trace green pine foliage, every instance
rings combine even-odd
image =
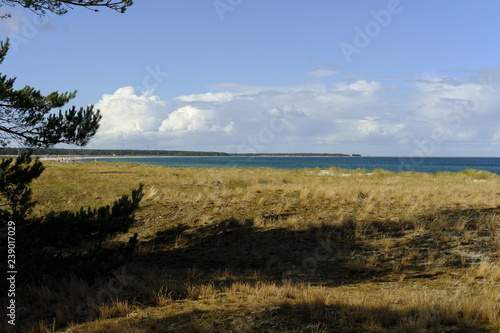
[[[23,223],[16,223],[17,255],[19,259],[18,270],[23,272],[20,283],[44,282],[48,280],[60,279],[72,275],[90,281],[94,281],[97,277],[110,274],[112,270],[125,263],[133,253],[136,245],[138,235],[134,234],[127,243],[112,243],[108,242],[111,236],[121,233],[127,232],[134,222],[134,213],[138,208],[143,195],[143,184],[133,191],[131,196],[125,195],[115,201],[113,205],[94,209],[82,207],[79,212],[52,212],[40,218],[25,219]]]
[[[63,107],[76,96],[76,91],[63,93],[53,92],[45,96],[38,90],[29,86],[19,89],[14,88],[16,79],[0,75],[0,146],[5,146],[13,140],[30,147],[49,147],[59,143],[73,144],[84,146],[96,134],[101,116],[99,110],[94,110],[93,105],[78,109],[74,106],[65,111],[55,110]],[[2,63],[9,49],[9,40],[0,43],[0,64]]]
[[[30,183],[41,175],[45,168],[40,161],[31,157],[32,152],[31,148],[48,148],[60,143],[81,146],[85,146],[98,130],[101,117],[99,110],[94,110],[93,105],[82,108],[70,107],[63,111],[63,107],[76,96],[76,92],[52,92],[46,95],[33,87],[27,86],[20,88],[15,87],[16,79],[0,74],[0,148],[14,142],[31,149],[15,158],[7,158],[0,160],[0,233],[5,234],[9,220],[15,223],[17,269],[23,272],[23,282],[28,283],[75,274],[88,279],[92,279],[102,274],[109,274],[111,269],[120,265],[131,255],[137,243],[137,233],[125,244],[111,244],[107,242],[112,235],[128,231],[134,220],[134,213],[138,208],[143,195],[141,184],[130,196],[124,195],[112,205],[98,208],[82,208],[77,212],[52,212],[43,217],[35,218],[30,217],[30,212],[36,203],[32,199]],[[19,6],[29,9],[40,16],[49,13],[60,15],[65,14],[73,7],[83,7],[96,11],[101,8],[108,8],[122,13],[133,4],[132,0],[0,0],[0,6]],[[0,64],[2,64],[9,50],[9,39],[0,43]],[[8,19],[10,16],[7,9],[0,19]],[[6,252],[2,241],[2,254]]]
[[[18,261],[17,268],[21,271],[26,283],[51,278],[58,278],[71,274],[81,275],[85,278],[91,279],[102,274],[110,273],[110,268],[119,266],[131,255],[137,242],[137,234],[126,244],[110,245],[106,243],[110,236],[127,231],[134,222],[134,214],[142,197],[142,185],[132,192],[131,198],[126,194],[112,205],[99,208],[82,208],[77,212],[52,212],[43,217],[35,219],[29,215],[36,203],[32,199],[30,183],[41,175],[44,170],[43,163],[31,157],[32,148],[15,158],[7,158],[0,160],[0,232],[4,235],[9,221],[16,222],[16,253]],[[28,86],[18,89],[14,86],[16,79],[0,74],[0,146],[5,146],[15,140],[25,147],[46,148],[62,143],[85,146],[98,130],[101,117],[99,110],[94,110],[93,106],[78,109],[73,106],[65,111],[59,110],[75,97],[76,92],[53,92],[45,95],[35,88]],[[22,1],[22,5],[37,11],[50,10],[60,7],[60,1]],[[0,42],[0,65],[4,60],[9,48],[9,41]],[[112,5],[111,1],[89,1],[88,6]],[[1,243],[2,252],[6,253],[5,244]],[[18,1],[1,1],[0,2],[13,4]],[[127,3],[132,1],[121,1],[114,4]],[[81,6],[85,2],[78,1]]]
[[[57,247],[74,246],[79,245],[83,242],[89,242],[102,241],[116,233],[125,232],[130,228],[134,221],[134,213],[138,208],[143,195],[143,184],[133,191],[131,197],[124,195],[111,206],[109,205],[95,209],[81,207],[80,211],[76,212],[65,211],[59,212],[52,212],[41,218],[31,221],[26,229],[28,239],[32,235],[36,239],[31,239],[29,243],[38,242],[42,246],[48,244],[53,247]]]
[[[36,203],[32,201],[31,190],[28,185],[35,179],[39,177],[45,168],[38,159],[33,159],[29,153],[20,155],[16,158],[8,158],[0,160],[0,220],[3,227],[7,221],[17,221],[21,222],[25,220],[27,215]]]
[[[16,253],[18,260],[18,270],[23,272],[22,279],[25,283],[65,277],[69,275],[75,275],[88,280],[92,280],[99,276],[109,274],[111,270],[125,263],[134,251],[138,235],[131,237],[128,243],[108,244],[107,240],[114,235],[127,232],[134,222],[134,213],[138,208],[143,195],[143,188],[142,184],[129,195],[124,195],[112,204],[98,208],[82,208],[76,212],[65,211],[53,212],[41,217],[33,218],[29,216],[30,211],[36,203],[32,199],[29,184],[43,172],[44,168],[40,160],[32,158],[30,154],[25,154],[15,158],[7,158],[0,161],[0,217],[2,233],[6,234],[7,221],[16,221]],[[7,251],[2,243],[3,253]]]

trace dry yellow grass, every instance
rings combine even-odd
[[[500,177],[481,171],[431,174],[397,173],[375,170],[372,174],[336,169],[277,170],[262,168],[171,168],[124,163],[65,163],[47,162],[45,174],[33,184],[33,193],[39,203],[33,214],[40,215],[53,210],[76,210],[83,206],[97,206],[109,204],[141,183],[145,183],[145,195],[130,234],[118,236],[114,241],[126,241],[131,233],[139,233],[140,245],[131,263],[89,285],[75,277],[53,285],[23,287],[21,292],[26,300],[25,331],[114,332],[461,332],[500,331]]]

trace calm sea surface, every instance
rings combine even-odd
[[[174,167],[266,167],[282,169],[322,168],[335,167],[347,169],[363,169],[367,172],[377,169],[383,169],[398,172],[402,171],[431,172],[449,171],[454,172],[466,169],[478,169],[500,174],[500,158],[454,157],[428,157],[424,158],[392,157],[241,157],[141,157],[119,158],[101,158],[83,159],[83,161],[129,162]]]

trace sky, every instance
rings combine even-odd
[[[84,8],[74,8],[61,17],[51,14],[40,17],[27,10],[3,6],[0,11],[11,13],[12,18],[0,20],[0,39],[10,38],[11,47],[0,71],[4,75],[17,77],[16,87],[32,86],[47,94],[53,91],[79,91],[68,107],[94,105],[103,115],[99,131],[85,148],[188,150],[236,153],[340,153],[379,156],[500,156],[500,52],[498,40],[500,2],[479,0],[375,0],[369,1],[311,0],[157,0],[137,1],[123,14],[104,9],[96,13]]]

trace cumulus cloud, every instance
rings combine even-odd
[[[375,80],[362,80],[336,83],[330,89],[323,85],[279,87],[254,86],[235,83],[224,83],[215,85],[205,93],[178,96],[169,102],[151,94],[141,94],[128,87],[124,87],[109,95],[105,95],[97,105],[103,112],[102,126],[97,138],[108,146],[122,142],[132,143],[140,142],[140,148],[146,145],[160,149],[186,149],[237,152],[355,152],[377,155],[408,155],[421,147],[426,147],[424,155],[451,155],[450,144],[465,150],[467,142],[500,142],[500,133],[495,126],[496,109],[500,106],[500,98],[494,93],[499,87],[496,81],[483,79],[479,77],[455,78],[428,77],[405,81],[405,86],[393,87]]]
[[[353,121],[352,123],[355,127],[355,132],[361,137],[369,137],[373,135],[386,136],[393,138],[398,136],[404,133],[400,133],[405,127],[405,125],[400,123],[390,123],[384,122],[379,119],[375,117],[365,117],[364,119],[358,120]]]
[[[101,111],[102,116],[101,125],[97,135],[92,141],[93,146],[113,147],[114,146],[134,148],[154,147],[174,149],[178,147],[160,147],[158,142],[175,142],[178,146],[183,144],[178,138],[187,133],[191,135],[190,139],[196,138],[195,134],[202,134],[219,132],[228,133],[233,130],[234,123],[230,121],[219,125],[216,112],[208,109],[202,109],[189,105],[182,106],[176,105],[164,100],[148,91],[142,93],[137,91],[132,87],[128,86],[119,89],[112,94],[103,95],[102,99],[94,106]]]
[[[168,111],[169,103],[162,100],[157,96],[152,95],[148,93],[139,93],[135,91],[133,87],[128,86],[119,89],[112,94],[103,95],[102,99],[94,106],[100,110],[102,115],[101,125],[94,141],[98,143],[106,143],[107,146],[125,140],[125,141],[147,139],[156,133]]]
[[[176,110],[168,115],[167,119],[164,120],[159,128],[159,133],[186,132],[231,132],[235,123],[231,121],[226,125],[222,126],[218,125],[215,117],[215,113],[211,110],[202,110],[192,106],[188,105]]]

